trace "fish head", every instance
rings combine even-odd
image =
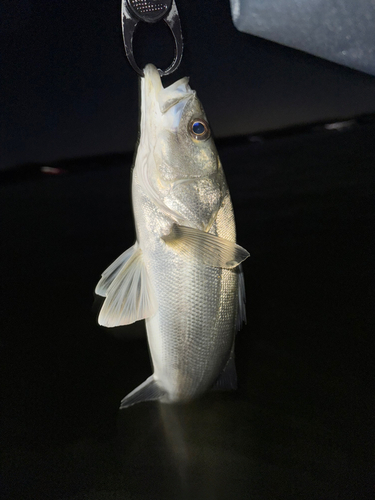
[[[170,184],[180,180],[206,177],[211,176],[218,171],[220,162],[205,113],[195,91],[190,88],[186,77],[179,80],[167,87],[163,87],[159,73],[155,66],[148,64],[145,69],[141,85],[141,99],[142,103],[141,120],[141,141],[143,137],[147,142],[148,150],[152,157],[153,169],[159,183]]]

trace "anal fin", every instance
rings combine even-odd
[[[148,378],[141,384],[135,389],[131,392],[121,401],[120,408],[121,409],[131,406],[137,403],[148,401],[158,400],[165,395],[165,391],[160,388],[152,375]]]
[[[133,255],[136,251],[138,247],[137,242],[131,247],[129,248],[118,257],[102,274],[102,276],[95,289],[95,293],[100,296],[105,297],[107,293],[108,289],[115,279],[120,271],[125,265],[127,262]]]
[[[157,311],[157,303],[153,286],[150,280],[143,257],[142,251],[139,247],[134,246],[121,268],[121,257],[125,257],[126,251],[113,265],[113,269],[109,268],[108,278],[116,272],[114,279],[108,285],[100,287],[100,291],[105,291],[106,298],[101,309],[98,320],[100,325],[108,327],[112,327],[130,324],[142,319],[152,316]]]

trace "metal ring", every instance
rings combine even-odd
[[[163,19],[170,29],[173,35],[175,43],[175,51],[174,58],[170,66],[166,70],[158,69],[161,76],[165,76],[174,72],[180,64],[182,58],[183,48],[183,43],[180,20],[175,2],[175,0],[173,0],[171,7],[167,16]],[[127,57],[132,67],[140,76],[144,77],[144,72],[140,69],[135,60],[133,52],[133,38],[136,27],[140,20],[134,18],[127,4],[126,0],[123,0],[122,7],[122,26],[125,51]]]

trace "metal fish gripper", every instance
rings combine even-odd
[[[175,0],[122,0],[122,30],[126,55],[132,67],[139,75],[144,76],[143,70],[140,69],[135,60],[133,52],[133,39],[134,33],[139,22],[156,23],[162,20],[168,25],[173,35],[175,43],[175,48],[174,59],[168,68],[164,70],[158,69],[161,76],[169,75],[177,69],[181,61],[183,50],[183,43],[180,20],[176,5]]]

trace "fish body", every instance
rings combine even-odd
[[[132,178],[132,196],[136,233],[136,244],[125,252],[104,272],[95,292],[106,297],[99,316],[99,324],[110,327],[145,319],[148,340],[154,372],[146,381],[124,398],[120,407],[126,407],[141,401],[159,399],[162,403],[186,402],[200,395],[212,387],[235,388],[234,341],[238,324],[245,319],[243,275],[240,264],[249,254],[237,244],[233,210],[229,192],[223,171],[202,106],[185,78],[164,89],[156,67],[147,65],[141,83],[141,109],[140,138]]]

